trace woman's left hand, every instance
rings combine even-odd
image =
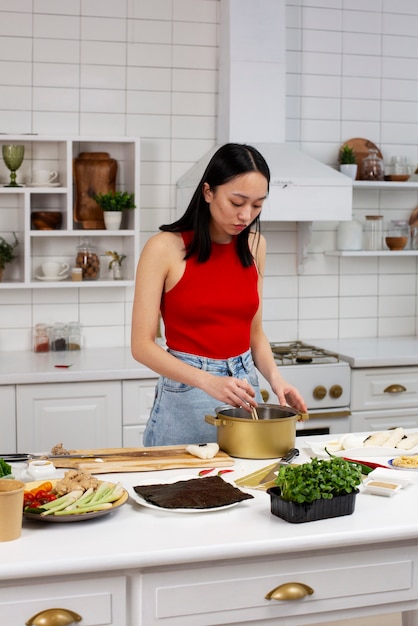
[[[307,413],[308,409],[304,400],[297,388],[291,385],[283,379],[272,388],[275,394],[277,395],[280,405],[285,406],[287,405],[297,410],[302,413]]]

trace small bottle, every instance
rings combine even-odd
[[[49,338],[48,333],[48,325],[41,323],[35,324],[34,335],[34,352],[38,353],[49,352],[50,348]]]
[[[79,322],[69,322],[68,327],[68,350],[80,350],[81,348],[82,337],[81,336],[81,326]]]
[[[363,244],[363,228],[361,223],[355,219],[349,222],[340,222],[337,231],[337,249],[341,251],[355,251],[362,250]]]
[[[365,228],[366,238],[365,244],[366,250],[373,251],[381,250],[383,243],[383,216],[379,216],[366,216],[366,226]]]
[[[82,271],[83,271],[81,267],[73,267],[71,271],[72,282],[73,281],[82,281]]]
[[[51,333],[51,337],[50,346],[52,351],[63,351],[67,350],[67,328],[65,324],[61,323],[54,323]]]

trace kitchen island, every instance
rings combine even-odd
[[[107,516],[79,523],[45,523],[25,520],[20,540],[0,544],[0,613],[4,624],[23,624],[37,612],[56,607],[71,610],[82,616],[82,623],[91,626],[106,624],[114,626],[203,626],[227,624],[287,625],[310,624],[399,611],[403,611],[403,626],[418,626],[418,527],[416,520],[417,483],[390,498],[359,493],[353,515],[303,524],[289,524],[271,514],[268,493],[252,490],[254,498],[229,509],[202,513],[175,513],[143,507],[131,497],[127,503]],[[100,475],[114,482],[120,480],[130,493],[134,485],[198,476],[198,469],[145,473]],[[265,600],[267,592],[290,582],[312,587],[313,593],[297,600]],[[271,460],[236,460],[232,480],[270,464]],[[296,443],[301,449],[303,440]]]

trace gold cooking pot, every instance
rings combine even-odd
[[[220,448],[228,454],[235,457],[251,459],[264,459],[281,457],[291,448],[295,447],[296,427],[296,422],[308,419],[308,414],[302,414],[290,407],[268,404],[260,404],[257,408],[258,420],[253,419],[250,413],[242,409],[224,405],[216,408],[216,417],[209,415],[205,415],[205,421],[217,427],[217,438]]]

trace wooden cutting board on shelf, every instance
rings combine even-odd
[[[218,452],[216,456],[210,459],[202,459],[189,454],[185,451],[186,446],[161,446],[163,447],[140,448],[110,448],[72,451],[71,458],[50,458],[56,468],[79,469],[95,474],[122,472],[139,472],[189,468],[212,467],[227,467],[234,464],[234,459],[222,451]],[[92,458],[81,458],[87,456]]]

